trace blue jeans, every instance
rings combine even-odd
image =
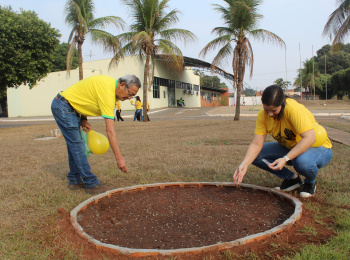
[[[94,187],[100,183],[97,178],[96,175],[91,172],[91,169],[85,154],[85,144],[82,138],[80,130],[81,122],[80,115],[68,104],[59,99],[55,98],[52,103],[51,108],[52,113],[60,130],[65,139],[67,145],[69,166],[70,170],[67,177],[69,181],[69,185],[72,185],[84,183],[85,187],[89,189]]]
[[[305,152],[300,155],[287,163],[288,165],[292,165],[297,173],[305,177],[304,183],[314,184],[318,174],[318,170],[326,165],[330,162],[333,155],[332,150],[321,146],[322,147],[311,147]],[[280,178],[285,179],[290,179],[293,177],[294,173],[285,166],[282,170],[273,170],[268,167],[261,159],[265,159],[271,163],[277,159],[281,158],[287,154],[290,150],[276,142],[269,142],[264,144],[262,150],[252,164],[275,175]]]
[[[134,117],[134,121],[135,121],[139,113],[141,120],[142,122],[143,120],[142,109],[137,109],[135,112]]]

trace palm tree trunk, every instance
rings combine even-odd
[[[234,121],[239,121],[240,119],[240,104],[241,92],[243,88],[243,55],[241,50],[239,50],[239,64],[238,73],[237,78],[238,76],[237,85],[237,90],[236,105],[236,109],[234,119]]]
[[[78,42],[78,55],[79,71],[79,80],[82,80],[83,78],[83,64],[82,66],[83,61],[82,48],[83,42],[79,41]]]
[[[144,71],[144,75],[143,92],[143,121],[146,122],[148,121],[147,104],[147,92],[148,88],[147,87],[148,82],[149,66],[150,58],[150,54],[146,52],[146,59]]]

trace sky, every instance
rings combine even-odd
[[[328,37],[323,37],[322,33],[329,16],[337,7],[336,0],[263,0],[258,12],[263,16],[257,28],[267,30],[279,36],[286,43],[286,50],[271,43],[251,40],[254,56],[253,75],[251,79],[247,72],[244,78],[246,86],[259,91],[272,84],[278,77],[293,83],[297,76],[297,71],[306,59],[310,59],[323,46],[332,42]],[[196,35],[197,43],[184,45],[180,42],[175,42],[181,49],[184,56],[204,60],[211,63],[218,50],[208,53],[204,58],[198,56],[203,47],[217,36],[211,33],[214,28],[224,25],[220,16],[213,8],[212,4],[219,4],[224,6],[225,2],[221,0],[170,0],[169,5],[169,10],[176,9],[180,10],[179,21],[173,28],[187,29]],[[65,16],[64,9],[66,0],[0,0],[1,7],[10,5],[15,12],[21,9],[35,11],[40,19],[50,23],[52,27],[58,29],[62,36],[60,42],[67,42],[71,30],[65,22]],[[127,7],[119,0],[95,0],[95,18],[112,15],[121,17],[130,25],[131,21]],[[91,43],[88,37],[83,46],[83,57],[85,61],[111,58],[113,54],[104,52],[102,47]],[[232,68],[229,61],[220,67],[232,74]],[[116,35],[123,31],[111,28],[107,30]],[[209,71],[205,73],[211,75]]]

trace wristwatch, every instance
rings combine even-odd
[[[287,162],[290,160],[288,156],[286,155],[283,157],[286,161]]]

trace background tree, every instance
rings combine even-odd
[[[350,0],[337,0],[338,3],[339,1],[339,6],[330,16],[324,28],[323,35],[328,35],[331,40],[333,39],[332,46],[332,48],[336,47],[337,50],[340,46],[339,44],[343,42],[344,39],[348,36],[350,27]]]
[[[247,96],[255,96],[256,95],[256,91],[254,89],[250,88],[245,88],[244,90],[244,94]]]
[[[337,52],[333,52],[331,51],[331,47],[330,45],[326,45],[316,52],[317,56],[315,58],[315,63],[318,70],[321,74],[325,74],[325,69],[327,74],[332,74],[340,70],[346,69],[350,67],[350,44],[340,44]]]
[[[349,96],[350,94],[350,68],[348,68],[348,69],[335,72],[331,77],[330,82],[330,88],[337,97],[338,100],[341,100],[345,94],[346,95]]]
[[[176,8],[167,13],[169,0],[123,0],[122,2],[129,7],[133,23],[130,27],[130,31],[116,36],[122,45],[122,49],[115,54],[111,61],[111,65],[116,65],[126,55],[139,55],[140,59],[145,62],[143,88],[143,115],[144,121],[147,121],[147,93],[148,87],[152,87],[153,83],[155,59],[156,55],[165,62],[169,60],[174,72],[178,72],[182,71],[183,65],[183,56],[181,50],[173,43],[180,40],[185,43],[195,41],[196,38],[194,34],[187,30],[183,29],[171,28],[174,24],[178,22],[178,14],[181,14]]]
[[[103,45],[106,51],[110,51],[114,52],[119,48],[119,44],[116,39],[111,33],[104,31],[105,28],[111,25],[123,29],[124,27],[124,22],[121,18],[114,16],[110,16],[98,18],[94,18],[94,4],[92,0],[68,0],[65,7],[66,18],[65,19],[66,23],[72,27],[68,42],[70,45],[69,51],[67,55],[67,71],[69,72],[72,66],[74,51],[77,47],[78,51],[79,73],[79,80],[83,79],[83,71],[82,62],[83,64],[82,47],[87,35],[90,35],[92,41]]]
[[[58,45],[57,46],[53,54],[53,59],[52,61],[53,67],[51,71],[53,72],[58,71],[65,71],[66,69],[67,61],[67,54],[69,50],[70,45],[67,43],[62,43]],[[78,61],[78,52],[79,51],[75,50],[73,56],[72,62],[71,69],[73,69],[77,68],[79,64]]]
[[[311,93],[314,91],[314,87],[320,89],[318,90],[323,90],[323,87],[319,80],[319,76],[320,74],[317,68],[317,65],[315,65],[313,59],[308,59],[310,60],[306,60],[303,64],[303,68],[301,70],[299,69],[298,75],[293,84],[294,86],[299,87],[302,83],[302,87],[307,91]],[[300,82],[301,79],[302,82]]]
[[[49,24],[38,18],[35,12],[22,10],[18,13],[12,11],[11,7],[0,7],[0,96],[0,101],[3,112],[7,117],[7,109],[6,102],[7,98],[6,93],[6,88],[17,87],[23,84],[27,84],[31,88],[35,86],[37,82],[44,77],[51,71],[52,65],[53,53],[56,47],[59,43],[60,32],[53,28]]]
[[[275,80],[274,83],[279,86],[285,91],[286,91],[291,84],[291,82],[289,81],[284,81],[283,78],[279,78]]]
[[[199,54],[204,57],[209,51],[220,47],[219,51],[214,58],[212,62],[212,66],[219,66],[222,62],[227,61],[228,57],[232,57],[232,65],[234,77],[234,82],[233,87],[237,89],[236,104],[236,110],[234,120],[239,120],[240,116],[240,99],[243,88],[243,83],[245,71],[245,67],[249,65],[250,75],[251,78],[253,71],[253,50],[249,39],[250,37],[257,40],[267,40],[270,42],[277,43],[282,47],[286,45],[281,38],[269,31],[262,29],[257,29],[258,23],[263,16],[258,13],[258,8],[262,1],[260,0],[222,0],[228,5],[224,6],[216,4],[213,5],[215,10],[219,12],[224,21],[225,27],[215,27],[212,32],[219,36],[207,44]]]

